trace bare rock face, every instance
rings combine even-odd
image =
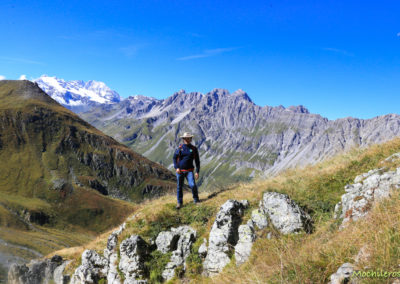
[[[56,255],[50,259],[40,260],[35,260],[31,261],[28,265],[24,265],[12,264],[9,270],[8,275],[8,284],[18,284],[39,283],[50,284],[48,283],[64,284],[68,283],[70,277],[62,275],[66,265],[61,256]]]
[[[145,276],[145,269],[144,262],[147,257],[149,253],[149,246],[140,236],[134,235],[129,238],[123,241],[120,246],[120,259],[119,268],[125,276],[125,283],[131,283],[137,279]]]
[[[125,223],[123,223],[118,229],[111,233],[109,237],[107,242],[107,246],[104,250],[104,257],[108,260],[109,268],[108,266],[107,283],[110,284],[121,284],[122,281],[120,276],[118,272],[118,246],[117,248],[118,238],[121,233],[122,233],[125,228]]]
[[[161,162],[172,170],[171,155],[179,142],[179,131],[188,131],[195,134],[194,142],[199,149],[202,165],[213,164],[228,164],[233,167],[216,167],[214,173],[204,173],[199,182],[204,186],[211,186],[215,179],[210,178],[217,175],[223,178],[227,173],[239,178],[248,177],[248,169],[254,170],[251,176],[275,174],[287,168],[315,163],[356,146],[362,147],[390,140],[400,135],[400,115],[391,114],[370,119],[345,118],[330,120],[319,115],[310,113],[304,106],[283,107],[259,106],[253,103],[249,96],[241,89],[231,93],[223,89],[215,89],[205,94],[178,92],[163,100],[146,97],[131,97],[107,108],[99,107],[81,115],[83,118],[116,139],[128,143],[134,149],[140,149],[145,157]],[[235,156],[228,153],[231,149],[235,149]],[[145,122],[149,127],[141,127]]]
[[[182,267],[184,272],[186,268],[185,262],[190,253],[191,246],[196,239],[196,231],[192,228],[188,226],[181,226],[177,228],[173,228],[169,231],[160,233],[156,240],[157,249],[164,253],[172,252],[170,260],[167,264],[162,274],[162,276],[165,280],[169,280],[174,277],[175,273],[175,269],[178,267]]]
[[[256,238],[256,236],[254,230],[254,226],[252,221],[251,221],[246,224],[242,225],[239,226],[238,230],[239,234],[239,238],[238,242],[235,247],[235,253],[236,265],[240,265],[247,261],[249,257],[251,252],[252,246]]]
[[[209,236],[209,243],[207,255],[203,264],[204,274],[212,276],[219,273],[230,261],[230,255],[234,246],[238,243],[239,237],[238,228],[241,222],[241,218],[243,214],[243,210],[248,204],[247,200],[242,202],[234,200],[227,200],[221,207],[217,215]]]
[[[263,199],[260,203],[260,207],[261,211],[268,215],[274,227],[280,231],[283,234],[295,233],[300,231],[311,232],[312,228],[311,225],[312,221],[310,216],[299,207],[295,202],[290,199],[287,195],[275,192],[268,192],[263,195]]]
[[[163,231],[165,232],[160,232],[158,236],[157,237],[155,242],[158,250],[165,254],[176,249],[178,241],[180,236],[171,231]]]
[[[357,220],[367,215],[376,202],[390,196],[393,189],[397,189],[400,188],[400,168],[398,168],[394,171],[388,171],[385,168],[375,169],[355,177],[354,184],[346,185],[345,188],[346,193],[342,195],[341,200],[335,207],[335,218],[344,218],[341,227],[342,229],[350,220]]]
[[[106,278],[108,273],[108,260],[105,258],[99,255],[96,251],[92,250],[85,250],[82,255],[82,263],[75,271],[73,275],[71,280],[71,284],[95,283],[97,283],[101,279]]]

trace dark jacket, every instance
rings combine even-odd
[[[194,145],[190,144],[181,144],[175,152],[173,157],[174,167],[176,169],[178,168],[184,171],[192,171],[194,170],[193,161],[195,161],[196,167],[196,172],[199,173],[200,169],[200,162],[198,150]]]

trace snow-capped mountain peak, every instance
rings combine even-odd
[[[45,75],[42,76],[34,80],[39,86],[42,89],[54,99],[64,106],[76,112],[84,111],[95,105],[110,104],[116,103],[121,101],[121,98],[118,93],[110,89],[105,83],[97,81],[91,80],[85,83],[84,81],[78,80],[66,81],[62,79]]]

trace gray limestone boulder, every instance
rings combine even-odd
[[[251,252],[252,246],[256,238],[255,232],[254,229],[253,222],[248,222],[248,223],[244,225],[240,225],[238,229],[239,235],[239,239],[235,247],[235,253],[236,265],[240,265],[247,261],[249,257]]]
[[[180,235],[172,231],[162,231],[164,232],[160,232],[155,241],[157,248],[157,250],[161,251],[163,254],[176,250]]]
[[[298,206],[295,202],[290,199],[287,195],[275,192],[268,192],[263,195],[263,198],[260,202],[260,208],[263,213],[268,215],[274,227],[278,230],[283,234],[295,233],[300,231],[311,232],[312,230],[312,222],[311,217]]]
[[[50,283],[63,284],[68,282],[69,277],[63,275],[64,270],[67,263],[63,260],[61,256],[55,255],[51,259],[37,260],[33,260],[27,265],[12,264],[8,272],[8,283],[13,284],[43,283],[46,284]]]
[[[166,266],[162,274],[162,275],[165,280],[169,280],[174,277],[175,273],[175,269],[178,267],[182,267],[184,272],[186,270],[186,266],[185,262],[190,253],[192,244],[196,241],[196,231],[192,228],[188,226],[179,226],[181,227],[171,229],[171,233],[174,237],[174,239],[178,238],[175,246],[171,246],[171,250],[173,249],[171,257],[169,262]]]
[[[101,279],[106,278],[108,273],[108,260],[104,257],[100,256],[96,251],[92,250],[85,250],[82,255],[82,263],[75,271],[71,279],[71,284],[96,283]]]
[[[351,279],[352,273],[353,275],[354,268],[353,264],[349,263],[345,263],[341,266],[340,266],[336,273],[335,273],[330,276],[330,280],[329,284],[339,284],[346,283],[353,284],[357,283],[356,279]]]
[[[108,260],[109,268],[108,266],[107,283],[110,284],[120,284],[122,281],[120,276],[118,272],[118,249],[117,245],[119,236],[123,231],[125,229],[126,223],[123,223],[119,228],[111,233],[109,237],[107,242],[107,246],[104,250],[104,257]]]
[[[341,200],[335,207],[335,211],[334,218],[343,218],[341,229],[351,220],[357,220],[367,215],[376,202],[388,197],[392,195],[392,189],[400,189],[400,167],[393,171],[385,171],[384,167],[379,169],[375,169],[356,177],[353,184],[346,185],[345,188],[346,193],[342,195]]]
[[[149,253],[149,246],[141,237],[133,234],[130,238],[126,239],[121,243],[120,248],[120,260],[119,267],[120,271],[124,274],[125,278],[125,283],[132,283],[138,278],[145,277],[145,267],[144,263]]]
[[[53,275],[53,280],[55,284],[66,284],[70,282],[70,275],[64,275],[64,273],[66,266],[72,261],[68,260],[70,261],[65,261],[60,265],[55,268]]]
[[[385,159],[383,162],[394,162],[399,160],[400,158],[400,153],[395,153]]]
[[[230,261],[230,255],[232,254],[233,248],[238,243],[239,237],[238,228],[241,222],[241,218],[243,214],[243,210],[248,206],[248,202],[241,202],[234,200],[227,200],[221,207],[217,215],[209,236],[209,243],[207,255],[203,264],[204,274],[212,276],[218,274]]]

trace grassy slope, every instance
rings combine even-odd
[[[357,175],[382,166],[382,161],[391,154],[400,151],[400,139],[395,139],[381,145],[375,145],[365,149],[356,149],[316,165],[287,171],[276,177],[245,184],[239,184],[210,197],[203,192],[200,197],[206,200],[199,206],[190,205],[191,197],[188,193],[184,197],[185,207],[177,213],[173,207],[175,201],[173,197],[167,196],[140,205],[136,211],[134,219],[128,222],[127,229],[119,241],[132,234],[139,234],[148,240],[156,236],[158,232],[183,223],[189,224],[198,230],[198,237],[188,261],[188,269],[185,278],[193,282],[230,283],[326,283],[329,277],[344,262],[354,262],[354,257],[362,246],[368,243],[368,252],[372,258],[361,262],[361,268],[367,265],[372,268],[393,271],[397,271],[400,254],[400,225],[398,221],[400,216],[400,205],[399,194],[375,207],[369,217],[361,221],[352,223],[343,231],[338,230],[339,222],[332,219],[334,207],[344,192],[344,186],[352,181]],[[217,209],[228,199],[248,199],[252,208],[245,211],[244,222],[249,218],[252,209],[257,207],[263,192],[269,190],[287,193],[310,213],[314,221],[315,231],[312,235],[303,234],[282,236],[271,228],[258,232],[259,237],[254,245],[250,259],[247,263],[238,268],[232,264],[228,265],[220,275],[212,279],[200,277],[201,261],[196,252],[204,237],[208,237]],[[104,249],[109,232],[82,247],[66,249],[57,253],[74,260],[69,268],[71,272],[79,263],[80,256],[84,249],[97,249],[100,253]],[[162,269],[161,262],[150,267],[153,281],[156,282]],[[280,238],[265,239],[268,232]],[[392,168],[400,166],[399,162],[385,165]]]
[[[82,184],[76,183],[76,179],[96,178],[96,172],[78,161],[73,151],[59,151],[60,141],[70,134],[70,129],[76,129],[76,133],[84,133],[101,138],[104,144],[115,150],[123,151],[137,159],[129,163],[122,161],[126,168],[135,167],[140,171],[142,166],[160,168],[160,166],[134,153],[91,126],[44,94],[32,88],[32,84],[24,81],[0,81],[0,238],[10,243],[27,247],[44,254],[67,247],[77,246],[94,239],[96,235],[120,223],[135,210],[135,204],[102,195],[97,191]],[[108,155],[102,149],[88,145],[79,145],[79,151]],[[46,222],[37,221],[30,224],[26,222],[27,214],[41,216],[45,216]],[[72,187],[55,189],[54,185],[57,180],[64,180]],[[154,180],[152,184],[162,183],[164,181]],[[20,252],[10,252],[28,258]],[[131,196],[138,195],[134,190]],[[7,249],[0,246],[0,251]],[[137,187],[143,187],[144,182]]]

